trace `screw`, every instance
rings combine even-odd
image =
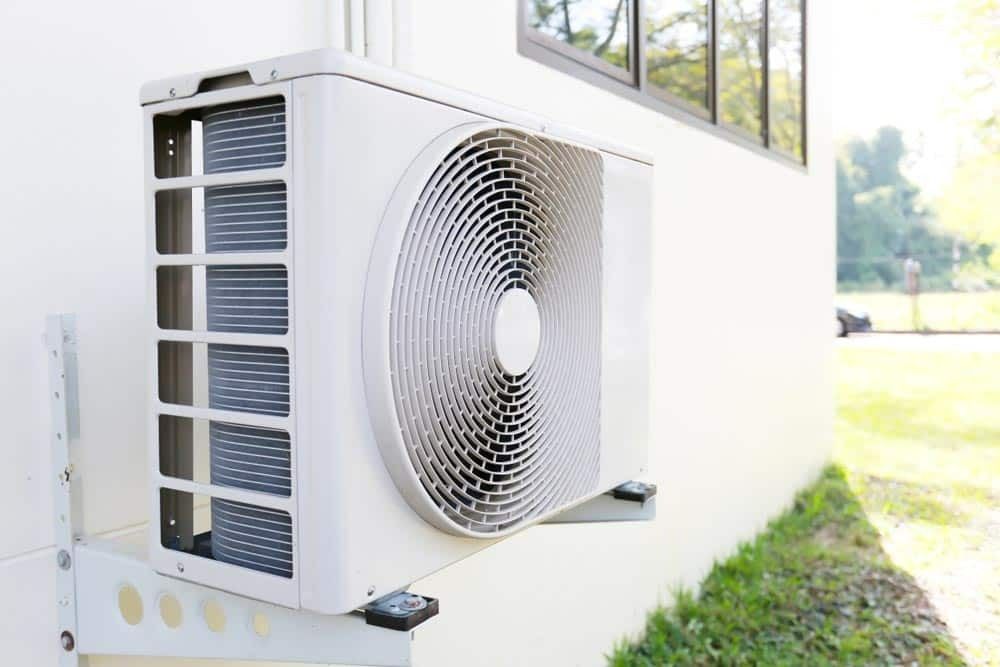
[[[63,631],[60,636],[60,642],[63,649],[67,652],[72,652],[75,647],[75,640],[73,635],[68,631]]]
[[[168,92],[169,92],[169,96],[172,98],[176,96],[176,89],[174,88],[170,88]]]
[[[57,554],[57,562],[59,569],[66,570],[70,569],[72,563],[70,554],[65,550],[60,550]]]
[[[367,594],[368,596],[372,596],[374,594],[375,590],[375,586],[370,586],[367,590]]]
[[[180,574],[184,572],[184,567],[183,563],[178,562],[176,566],[177,570]]]
[[[278,75],[278,71],[276,69],[272,69],[270,72],[270,77],[271,81],[276,79]]]
[[[402,608],[409,611],[414,611],[422,609],[426,607],[426,601],[419,596],[411,595],[404,599],[399,603]]]

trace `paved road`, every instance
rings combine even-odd
[[[1000,334],[935,334],[931,335],[911,334],[851,334],[847,339],[837,339],[837,344],[841,346],[854,347],[881,347],[895,349],[934,350],[953,350],[993,352],[1000,354]]]

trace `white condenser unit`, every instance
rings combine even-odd
[[[149,271],[149,419],[153,530],[150,558],[158,572],[273,603],[328,614],[348,613],[533,524],[546,521],[643,473],[647,450],[651,165],[647,157],[527,113],[413,77],[337,51],[323,50],[146,84],[143,90]]]

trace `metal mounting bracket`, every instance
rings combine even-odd
[[[80,476],[72,461],[79,435],[75,323],[73,315],[49,315],[45,338],[49,366],[56,557],[55,561],[60,650],[59,667],[86,667],[88,655],[122,655],[388,666],[412,665],[413,628],[437,613],[438,601],[402,591],[385,597],[352,614],[324,615],[277,606],[156,573],[145,557],[145,533],[113,540],[91,539],[81,536]]]
[[[625,521],[653,521],[656,515],[656,485],[638,481],[629,481],[618,486],[603,494],[574,507],[546,521],[550,524],[620,522]]]

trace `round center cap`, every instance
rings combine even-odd
[[[494,319],[494,346],[500,363],[506,372],[512,375],[520,375],[527,371],[536,357],[540,342],[541,326],[539,310],[534,299],[528,291],[520,288],[516,288],[507,291],[501,296]]]

